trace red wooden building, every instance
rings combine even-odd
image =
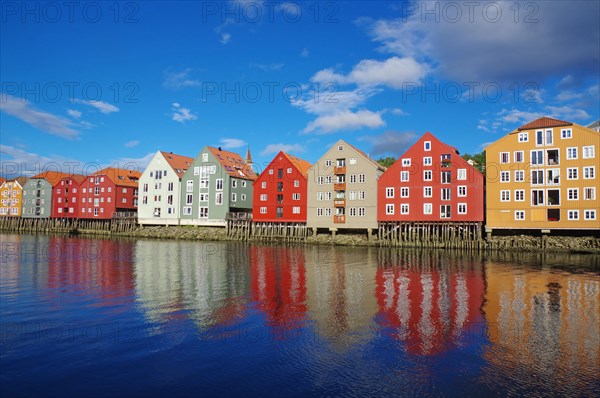
[[[79,218],[96,219],[111,219],[117,213],[121,213],[136,212],[138,203],[138,181],[142,172],[116,168],[106,168],[88,176],[81,185],[81,189],[79,205]]]
[[[79,196],[81,189],[81,185],[86,178],[85,176],[77,174],[67,175],[69,174],[64,174],[58,179],[51,182],[53,185],[51,218],[79,218]]]
[[[484,176],[475,168],[460,156],[457,149],[440,141],[428,131],[392,165],[378,180],[378,221],[383,222],[389,221],[406,222],[416,221],[423,222],[445,221],[468,222],[482,222],[484,218]]]
[[[256,180],[253,185],[253,220],[259,222],[306,222],[307,216],[307,171],[312,166],[309,162],[280,151]]]

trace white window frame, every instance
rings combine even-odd
[[[401,187],[400,190],[400,197],[403,198],[409,198],[410,192],[409,187]]]
[[[578,180],[578,174],[579,176],[578,169],[579,171],[578,167],[569,167],[571,168],[567,168],[567,180]]]
[[[514,151],[513,155],[514,163],[524,163],[524,151],[520,150],[522,151]]]
[[[514,201],[517,202],[524,202],[525,200],[525,190],[514,190]]]
[[[402,203],[404,204],[400,204],[400,214],[404,215],[408,215],[410,212],[410,205],[406,203]]]
[[[567,147],[566,150],[566,159],[569,160],[573,160],[578,159],[578,147]]]
[[[582,158],[585,159],[591,159],[595,158],[595,146],[593,145],[590,145],[586,146],[582,146]]]
[[[423,197],[430,198],[432,197],[432,194],[433,190],[431,186],[427,186],[423,187]]]
[[[574,221],[578,221],[579,219],[579,210],[568,209],[567,212],[567,220]]]
[[[423,214],[430,215],[431,215],[433,210],[432,203],[424,203],[423,206]]]
[[[465,185],[461,186],[457,186],[457,197],[466,197],[467,195],[467,186],[463,186]]]
[[[394,198],[395,193],[395,189],[392,187],[386,187],[386,198]]]
[[[500,202],[510,202],[510,190],[500,190]]]
[[[386,204],[386,215],[394,215],[395,211],[395,207],[394,204]]]
[[[525,220],[525,211],[523,210],[515,210],[514,213],[514,220],[518,221],[522,221]]]
[[[463,215],[467,214],[467,203],[458,203],[457,206],[457,214],[459,214]]]

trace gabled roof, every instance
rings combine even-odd
[[[545,128],[559,127],[566,126],[570,126],[573,124],[570,122],[564,121],[547,117],[542,117],[533,121],[522,126],[517,129],[518,131]]]
[[[256,180],[257,176],[255,172],[250,167],[242,158],[239,154],[213,147],[207,147],[213,155],[222,166],[225,171],[232,177],[250,180]]]
[[[2,177],[0,177],[0,186],[6,182],[6,179]]]
[[[194,159],[186,156],[175,154],[169,152],[159,151],[166,160],[169,165],[177,175],[180,179],[185,172],[191,165]]]
[[[22,188],[26,182],[27,182],[29,178],[21,176],[13,179],[8,180],[5,182],[17,182],[21,187]]]
[[[34,176],[30,179],[45,179],[53,186],[57,185],[62,179],[71,177],[79,183],[85,179],[86,177],[82,175],[65,173],[56,171],[45,171]]]
[[[289,154],[282,151],[283,152],[279,152],[284,156],[300,171],[303,176],[308,176],[308,171],[311,166],[312,166],[309,162],[305,160]]]
[[[387,170],[387,168],[383,166],[376,161],[374,160],[364,152],[356,147],[342,140],[340,140],[334,145],[338,146],[341,142],[343,145],[347,145],[349,146],[359,153],[368,160],[380,170],[383,171]]]
[[[138,171],[116,168],[111,168],[109,167],[92,174],[93,175],[105,175],[113,181],[115,185],[122,186],[137,187],[139,178],[140,178],[142,173]]]

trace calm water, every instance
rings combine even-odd
[[[374,248],[284,247],[241,244],[114,240],[2,234],[0,289],[1,341],[0,366],[1,397],[34,396],[300,396],[592,396],[600,394],[600,277],[598,256],[567,256],[511,255],[489,257],[431,252],[379,250]]]

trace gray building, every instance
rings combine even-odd
[[[23,187],[23,197],[22,218],[50,218],[52,213],[52,193],[53,187],[52,183],[41,175],[36,175],[28,180]]]

